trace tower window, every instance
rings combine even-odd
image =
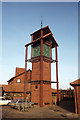
[[[19,79],[17,79],[17,83],[20,83],[22,81]]]

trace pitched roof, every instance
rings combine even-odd
[[[78,79],[74,81],[69,84],[74,87],[75,86],[80,86],[80,79]]]
[[[17,85],[15,82],[14,84],[6,85],[0,85],[2,88],[3,86],[3,90],[7,92],[24,92],[24,83],[20,84]]]
[[[26,72],[23,72],[13,77],[6,82],[10,82],[15,78],[24,74]]]
[[[40,29],[36,31],[29,35],[31,35],[31,36],[39,32],[39,30],[40,32],[42,28],[44,30],[47,29],[49,30],[50,33],[51,31],[50,29],[49,26],[44,26],[46,27],[40,28]]]
[[[52,44],[52,48],[54,48],[56,44],[57,47],[58,45],[58,44],[55,39],[49,27],[50,26],[45,26],[47,27],[44,27],[36,31],[30,35],[32,36],[33,34],[33,40],[33,41],[25,45],[25,47],[35,43],[39,43],[40,45],[40,40],[41,38],[40,33],[41,29],[43,30],[43,35],[44,33],[43,37],[43,41],[46,41],[44,42],[49,41],[53,41],[51,42]],[[37,38],[34,37],[36,34],[37,36]]]

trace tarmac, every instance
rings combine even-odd
[[[2,109],[2,118],[9,118],[7,119],[11,118],[9,119],[14,118],[21,118],[19,119],[25,118],[29,118],[27,119],[32,118],[71,118],[72,119],[73,117],[73,120],[76,119],[78,119],[79,116],[76,114],[60,107],[61,106],[53,105],[51,106],[43,106],[45,107],[34,106],[34,108],[30,108],[28,112],[28,110],[24,111],[23,112],[12,108],[9,106],[3,106]]]
[[[30,110],[26,109],[25,111],[21,111],[16,109],[14,109],[9,106],[0,106],[0,111],[2,111],[2,120],[14,120],[12,119],[17,120],[15,119],[20,120],[28,120],[28,119],[32,120],[36,119],[34,120],[46,120],[50,119],[55,120],[79,120],[79,118],[80,116],[75,113],[75,107],[74,100],[68,99],[67,99],[63,100],[63,101],[59,103],[59,106],[54,104],[50,106],[47,106],[47,105],[43,107],[41,107],[37,105],[36,105],[32,108],[28,109]]]

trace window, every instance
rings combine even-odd
[[[38,85],[36,85],[35,87],[37,90],[38,86]]]
[[[17,82],[20,83],[22,81],[19,79],[17,79]]]
[[[22,94],[15,93],[14,96],[15,97],[22,97]]]

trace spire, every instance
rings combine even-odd
[[[42,27],[42,15],[41,17],[41,29]]]

